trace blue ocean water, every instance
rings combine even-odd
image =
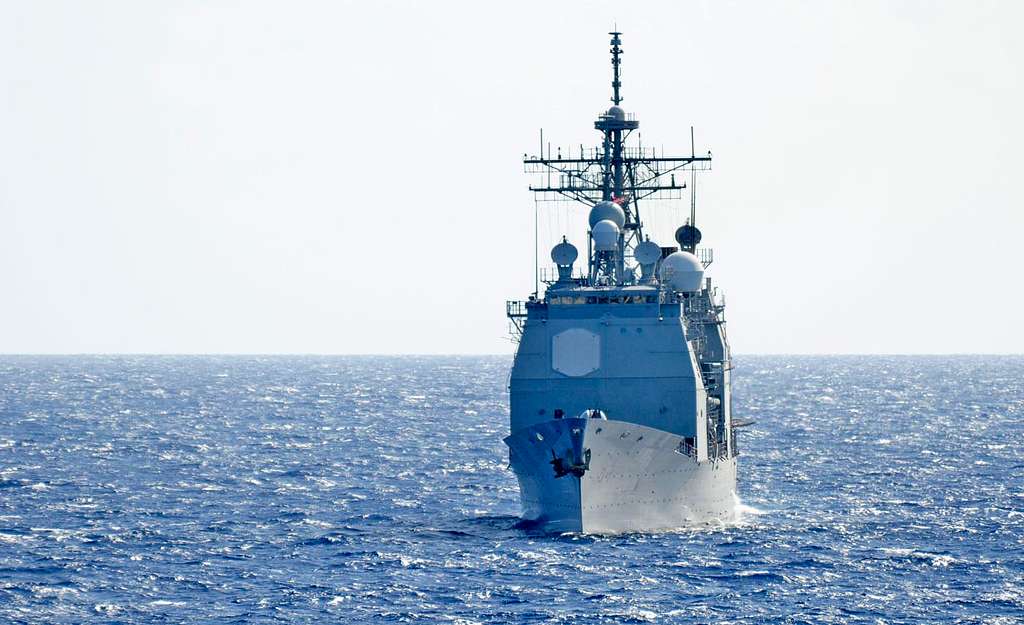
[[[0,623],[1024,623],[1024,357],[738,357],[734,412],[757,421],[740,436],[741,520],[732,526],[606,537],[547,535],[516,527],[519,495],[505,453],[507,357],[9,357],[0,357]]]

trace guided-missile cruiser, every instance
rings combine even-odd
[[[669,156],[642,145],[633,137],[640,123],[621,107],[621,32],[611,32],[612,104],[593,124],[601,136],[600,146],[552,155],[549,148],[523,158],[527,173],[539,174],[539,184],[529,187],[538,197],[576,201],[589,209],[587,233],[566,233],[551,251],[552,272],[536,279],[539,287],[526,301],[509,301],[506,311],[517,347],[509,381],[510,405],[509,464],[519,483],[523,520],[556,532],[611,533],[666,529],[731,520],[736,508],[737,447],[730,398],[731,356],[726,334],[723,296],[704,273],[713,260],[712,250],[701,246],[693,190],[697,172],[710,170],[711,153],[696,155],[691,137],[691,156]],[[645,233],[640,211],[646,200],[681,200],[690,177],[690,217],[674,231],[675,246],[652,240]],[[587,251],[577,271],[581,248]]]

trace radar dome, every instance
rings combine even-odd
[[[619,228],[613,220],[605,219],[597,222],[592,229],[592,235],[595,247],[599,251],[613,251],[618,248]]]
[[[576,247],[563,239],[563,241],[552,248],[551,255],[552,261],[561,266],[572,265],[579,255]]]
[[[607,116],[619,121],[625,121],[626,117],[625,111],[621,107],[615,106],[611,106],[607,112]]]
[[[675,238],[679,245],[684,248],[688,247],[692,248],[701,242],[702,235],[699,229],[687,223],[677,229],[675,233]]]
[[[595,205],[591,210],[589,214],[589,225],[593,230],[597,223],[603,220],[611,220],[619,230],[625,225],[625,214],[622,208],[614,202],[610,201],[602,201]]]
[[[661,279],[677,291],[690,292],[699,290],[703,279],[704,268],[699,259],[691,253],[683,251],[677,251],[664,258],[661,263],[660,274]]]
[[[648,240],[637,245],[634,251],[634,258],[642,265],[652,265],[658,261],[661,257],[661,248],[654,242]]]

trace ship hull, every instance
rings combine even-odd
[[[510,464],[519,482],[524,520],[535,522],[546,530],[560,532],[611,533],[663,530],[732,520],[735,513],[736,457],[699,461],[688,449],[683,438],[668,432],[627,422],[594,418],[568,418],[543,422],[516,432],[505,439],[510,451]]]

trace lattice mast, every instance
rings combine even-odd
[[[571,200],[591,207],[605,200],[619,204],[625,214],[617,254],[603,254],[591,248],[589,259],[589,281],[593,284],[599,277],[620,285],[625,275],[625,261],[634,247],[643,240],[642,224],[639,211],[639,201],[653,196],[662,199],[679,199],[686,183],[677,183],[675,177],[677,171],[710,169],[711,155],[695,156],[692,141],[690,157],[658,155],[653,148],[627,147],[626,143],[639,126],[639,121],[619,106],[622,101],[620,67],[622,61],[621,32],[611,32],[612,106],[594,122],[594,128],[602,133],[601,147],[585,150],[581,145],[579,157],[563,156],[560,148],[553,158],[549,146],[545,155],[543,141],[540,156],[524,156],[524,167],[527,173],[547,174],[544,184],[530,187],[539,200]]]

